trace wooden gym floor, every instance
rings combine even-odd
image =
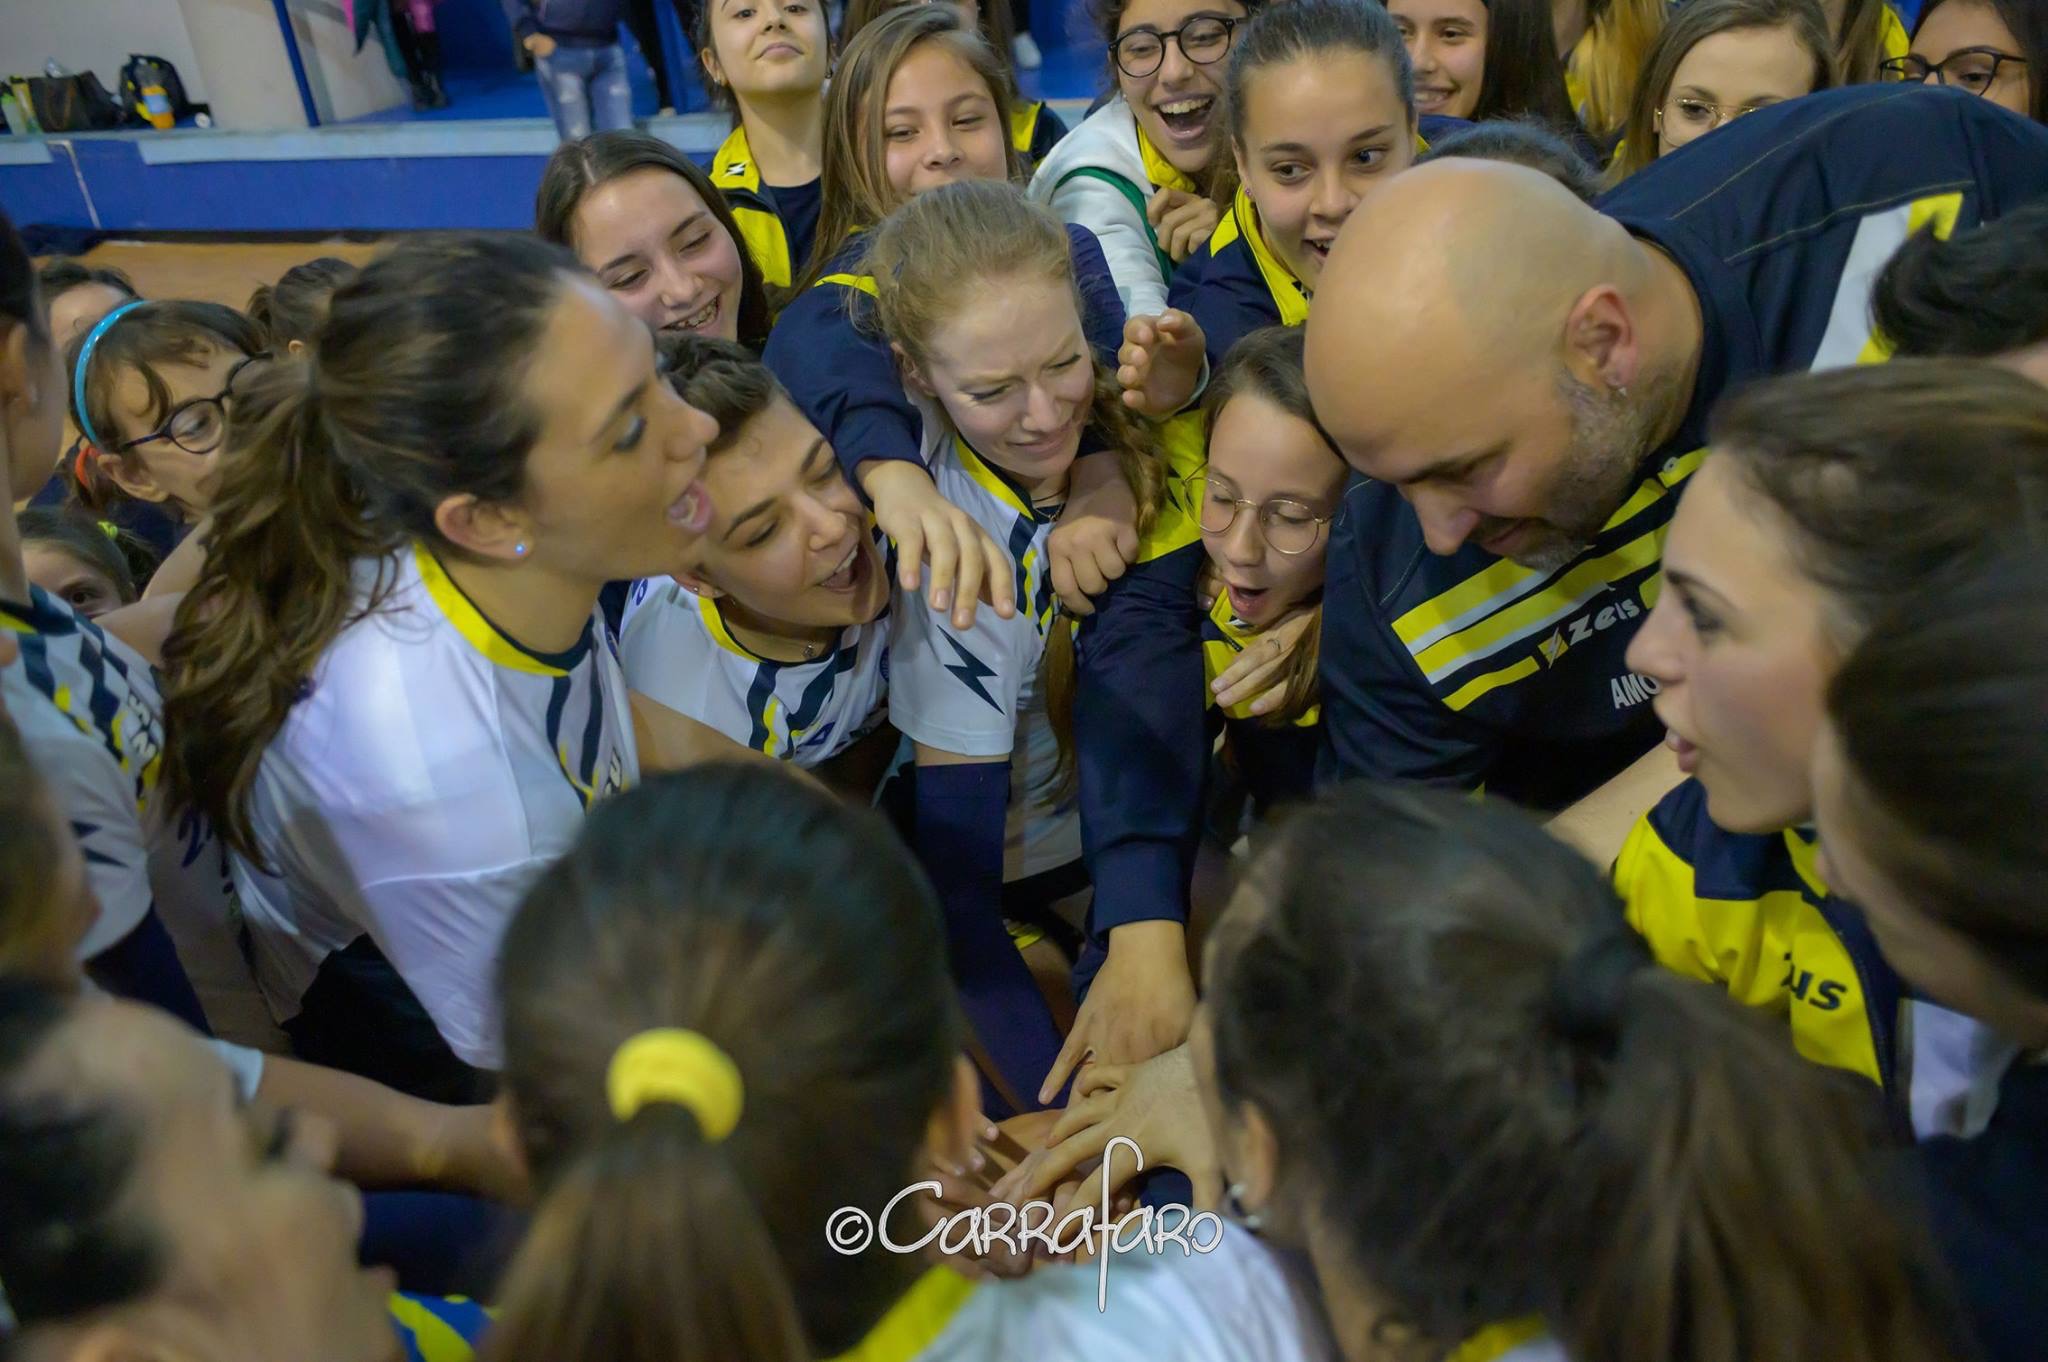
[[[217,302],[240,308],[259,284],[272,283],[290,267],[326,255],[361,263],[381,249],[377,243],[329,241],[188,243],[111,241],[98,246],[82,258],[91,265],[116,267],[128,274],[144,297],[156,299],[183,298]]]

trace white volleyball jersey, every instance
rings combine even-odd
[[[275,875],[234,856],[235,878],[254,940],[259,978],[280,1020],[292,1017],[323,960],[366,932],[414,992],[456,1055],[477,1067],[498,1067],[498,1029],[491,984],[502,932],[532,879],[571,846],[591,803],[636,781],[637,760],[623,679],[614,644],[598,610],[573,649],[552,656],[531,652],[502,633],[471,603],[428,550],[416,544],[387,559],[356,564],[358,598],[368,599],[381,578],[389,588],[374,611],[348,624],[321,656],[307,687],[263,757],[250,805],[256,841]]]
[[[943,433],[928,413],[926,420],[925,458],[938,491],[1006,548],[1015,577],[1016,615],[1007,621],[983,606],[967,631],[954,630],[949,615],[931,610],[920,593],[897,592],[890,686],[890,720],[911,740],[958,756],[1011,760],[1010,822],[1006,839],[1005,880],[1012,881],[1065,865],[1081,857],[1077,799],[1058,797],[1057,742],[1047,717],[1040,667],[1049,629],[1068,625],[1058,620],[1045,543],[1056,521],[1057,509],[1041,509],[957,436]]]
[[[1310,1287],[1269,1250],[1240,1226],[1210,1221],[1181,1230],[1185,1237],[1213,1247],[1204,1254],[1130,1227],[1122,1235],[1130,1249],[1094,1264],[1055,1264],[1014,1280],[969,1280],[941,1266],[922,1278],[856,1350],[845,1355],[871,1362],[1036,1362],[1044,1358],[1087,1359],[1091,1362],[1317,1362],[1338,1357]],[[1180,1217],[1169,1207],[1156,1224]]]
[[[741,745],[808,768],[835,755],[884,721],[888,682],[891,623],[888,611],[872,622],[843,629],[832,647],[813,661],[779,662],[759,657],[734,638],[714,600],[703,599],[669,578],[650,578],[634,584],[621,632],[621,654],[627,686],[654,701],[727,735]]]
[[[100,914],[79,950],[86,960],[124,939],[155,909],[212,1024],[221,1034],[259,1041],[269,1038],[236,937],[236,918],[222,846],[201,817],[170,812],[157,790],[164,744],[162,704],[155,674],[142,656],[38,587],[27,605],[0,601],[0,625],[16,639],[21,659],[0,673],[6,705],[30,756],[79,842]]]

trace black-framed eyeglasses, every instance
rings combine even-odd
[[[2001,70],[2006,64],[2029,65],[2026,57],[1985,46],[1961,48],[1939,63],[1930,63],[1921,57],[1910,55],[1888,59],[1880,63],[1879,69],[1888,81],[1924,83],[1932,76],[1938,84],[1951,85],[1979,96],[1984,96],[1998,79]]]
[[[226,433],[228,414],[227,403],[234,393],[236,380],[247,367],[266,356],[250,354],[237,361],[228,372],[222,390],[214,396],[189,399],[173,408],[158,429],[120,444],[114,452],[124,452],[144,443],[164,438],[189,454],[206,455],[218,449]]]
[[[1229,532],[1241,511],[1249,508],[1256,513],[1261,534],[1268,545],[1285,556],[1295,556],[1312,551],[1321,536],[1322,528],[1334,519],[1334,515],[1318,515],[1312,506],[1290,498],[1276,498],[1260,503],[1234,497],[1230,485],[1200,473],[1188,477],[1190,499],[1196,503],[1199,526],[1204,534],[1221,535]]]
[[[1188,61],[1198,65],[1210,65],[1222,59],[1229,50],[1237,20],[1229,17],[1197,16],[1186,21],[1177,29],[1164,33],[1147,28],[1139,28],[1118,37],[1109,47],[1111,58],[1122,73],[1135,79],[1145,78],[1157,72],[1163,64],[1167,41],[1174,42]]]

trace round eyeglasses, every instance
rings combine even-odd
[[[1237,19],[1217,16],[1197,16],[1186,21],[1177,29],[1164,33],[1148,28],[1135,29],[1118,37],[1109,47],[1111,58],[1122,73],[1137,80],[1151,76],[1162,67],[1168,40],[1174,42],[1188,61],[1198,65],[1210,65],[1222,59],[1230,48]]]
[[[1217,479],[1197,473],[1188,478],[1189,497],[1197,507],[1199,527],[1205,535],[1219,536],[1230,532],[1240,512],[1247,509],[1255,512],[1262,537],[1273,550],[1289,557],[1312,551],[1321,536],[1322,528],[1335,518],[1331,515],[1318,515],[1311,506],[1290,498],[1276,498],[1260,503],[1234,497],[1234,488]]]
[[[227,404],[233,395],[237,379],[248,366],[264,356],[244,356],[232,366],[219,393],[213,396],[190,399],[175,406],[156,430],[118,445],[114,452],[119,453],[158,439],[167,440],[186,452],[195,455],[209,454],[218,449],[225,435],[228,414]]]

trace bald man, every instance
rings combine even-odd
[[[1914,229],[1971,227],[2048,191],[2048,130],[1956,90],[1893,85],[1833,91],[1751,114],[1643,170],[1593,207],[1539,172],[1501,163],[1444,161],[1411,169],[1359,206],[1331,251],[1307,326],[1307,379],[1318,420],[1358,474],[1331,533],[1321,646],[1325,773],[1482,786],[1541,808],[1559,808],[1589,792],[1658,742],[1652,682],[1627,670],[1623,652],[1656,595],[1663,534],[1679,492],[1699,460],[1708,411],[1726,389],[1759,375],[1883,359],[1868,318],[1871,278]]]

